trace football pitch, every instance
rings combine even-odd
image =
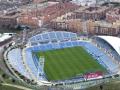
[[[64,48],[64,49],[51,50],[42,52],[37,52],[36,54],[38,57],[43,56],[44,56],[45,60],[45,65],[44,70],[48,80],[60,80],[69,79],[76,76],[81,75],[88,72],[102,71],[104,74],[106,71],[106,69],[97,62],[84,48],[79,46],[79,47]]]

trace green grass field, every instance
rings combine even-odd
[[[45,57],[45,67],[44,69],[47,76],[48,80],[62,80],[71,78],[78,75],[81,75],[87,72],[92,72],[99,71],[106,72],[106,69],[102,66],[89,54],[88,53],[83,47],[70,47],[72,48],[68,48],[53,50],[51,50],[43,52],[38,52],[36,53],[38,57],[43,56]]]

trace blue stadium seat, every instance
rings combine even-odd
[[[33,38],[36,38],[37,41],[42,41],[42,36],[40,35],[38,35]]]
[[[70,33],[68,32],[64,32],[63,35],[64,39],[70,39],[71,37],[70,38]]]
[[[68,47],[72,47],[72,42],[66,42],[66,46]]]
[[[39,78],[38,76],[38,72],[43,72],[41,70],[41,66],[40,65],[38,66],[39,61],[38,63],[39,58],[38,60],[34,55],[34,58],[31,52],[26,51],[26,61],[28,66],[31,70],[31,71],[35,76],[36,78],[37,76],[39,80],[40,79],[41,80],[42,79],[43,81],[44,77],[39,76]]]
[[[44,40],[50,40],[48,34],[42,34],[43,41]]]
[[[93,57],[97,59],[100,63],[101,64],[106,67],[109,71],[114,72],[116,72],[116,67],[117,69],[118,65],[112,62],[108,56],[107,56],[95,46],[90,43],[87,43],[85,46],[86,50],[91,54],[93,55]]]
[[[61,42],[60,44],[59,42],[60,48],[64,48],[65,47],[65,43],[63,42]]]
[[[58,32],[60,31],[56,32],[56,34],[57,40],[61,40],[59,41],[64,40],[62,33],[63,32]]]
[[[55,36],[55,32],[49,32],[49,34],[48,34],[51,40],[53,40],[57,39],[56,34]]]
[[[79,46],[79,42],[77,41],[72,41],[72,45],[75,46]]]
[[[31,79],[30,75],[29,74],[26,70],[26,69],[23,64],[22,60],[21,49],[13,49],[8,53],[8,57],[9,59],[8,60],[10,64],[11,64],[14,69],[26,77],[30,79]]]
[[[55,49],[60,49],[60,47],[59,43],[54,43],[53,45],[52,43],[52,48]]]
[[[73,33],[70,34],[71,38],[77,38],[77,34]]]

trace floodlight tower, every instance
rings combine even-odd
[[[23,31],[22,38],[22,44],[23,44],[27,41],[24,41],[28,39],[27,38],[28,34],[27,34],[30,29],[29,26],[26,25],[22,27],[23,29],[22,33]]]
[[[24,28],[23,31],[22,43],[23,44],[24,44],[26,37],[26,28]]]

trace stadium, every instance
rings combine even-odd
[[[45,85],[50,86],[67,87],[65,88],[80,89],[85,88],[90,85],[86,85],[89,83],[93,86],[97,84],[102,83],[104,79],[107,82],[108,77],[115,76],[113,75],[119,74],[119,70],[120,68],[119,64],[120,56],[120,40],[118,37],[110,36],[94,36],[90,38],[89,38],[85,36],[80,36],[75,33],[63,31],[52,31],[48,32],[43,32],[33,36],[28,39],[26,44],[22,45],[18,44],[12,45],[8,48],[7,49],[4,54],[4,58],[7,65],[11,72],[19,79],[23,81],[29,80],[33,81],[36,85],[40,86]],[[95,81],[99,80],[99,82]]]

